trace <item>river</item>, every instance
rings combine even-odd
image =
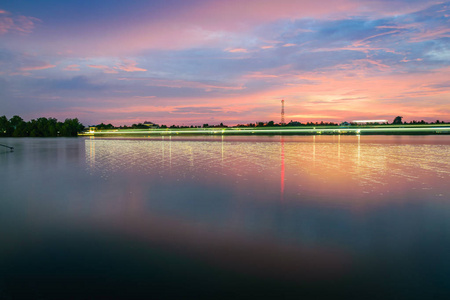
[[[315,299],[446,299],[450,293],[450,136],[248,136],[117,138],[1,138],[0,143],[14,147],[14,151],[0,148],[0,299],[195,299],[204,298]]]

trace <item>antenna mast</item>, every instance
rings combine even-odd
[[[284,125],[285,123],[285,118],[284,103],[284,99],[282,99],[281,102],[281,124]]]

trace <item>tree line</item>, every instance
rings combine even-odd
[[[78,133],[83,131],[85,127],[81,124],[77,118],[71,119],[66,119],[63,123],[54,118],[43,118],[33,119],[27,122],[20,117],[16,115],[8,120],[6,116],[0,116],[0,137],[53,137],[62,136],[66,137],[77,136]]]

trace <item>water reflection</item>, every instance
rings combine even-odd
[[[431,290],[442,294],[449,291],[444,279],[449,276],[450,216],[448,181],[450,177],[450,139],[446,137],[370,137],[363,136],[247,137],[219,136],[215,137],[168,137],[141,139],[101,139],[95,138],[64,140],[12,139],[7,141],[17,149],[12,155],[0,156],[2,200],[0,204],[0,244],[6,246],[0,247],[0,291],[7,289],[12,296],[15,284],[48,296],[55,281],[61,286],[70,278],[76,278],[80,284],[91,288],[100,296],[107,286],[115,294],[127,290],[148,291],[143,287],[150,286],[166,293],[175,286],[180,299],[191,291],[211,291],[210,298],[218,291],[227,292],[246,287],[277,298],[282,291],[306,297],[344,295],[348,298],[370,294],[385,299],[384,295],[428,297]],[[48,289],[32,283],[49,284]],[[105,287],[92,287],[92,281]],[[70,291],[78,290],[70,284]]]
[[[332,246],[337,252],[344,245],[353,251],[364,251],[368,249],[367,240],[379,240],[372,226],[361,224],[358,216],[375,213],[387,206],[422,205],[440,202],[448,196],[448,186],[450,154],[446,145],[434,144],[387,143],[377,137],[268,137],[251,139],[231,137],[206,138],[187,138],[139,140],[101,139],[86,141],[86,159],[91,173],[112,182],[111,190],[120,189],[119,181],[130,189],[134,196],[111,197],[109,206],[125,197],[132,197],[134,205],[140,201],[142,218],[157,220],[161,223],[173,222],[193,232],[212,230],[218,236],[230,234],[236,237],[251,237],[255,239],[268,239],[273,243],[281,245],[290,244],[316,250]],[[170,165],[165,164],[166,148],[170,149]],[[131,213],[129,222],[136,222],[140,219]],[[116,208],[122,212],[123,206],[132,203],[127,201]],[[350,233],[356,240],[351,243]],[[111,193],[120,195],[118,191]]]
[[[282,136],[280,137],[281,149],[281,190],[280,192],[281,198],[282,201],[284,197],[284,193],[285,177],[284,179],[285,173],[285,167],[284,148],[284,137]]]
[[[250,142],[235,138],[221,137],[206,141],[200,138],[182,139],[122,140],[86,139],[86,161],[91,171],[104,178],[125,172],[154,179],[155,176],[171,181],[177,181],[189,179],[211,184],[215,181],[233,185],[232,190],[239,190],[244,184],[250,196],[248,201],[272,201],[272,195],[275,188],[275,175],[281,171],[281,176],[279,189],[281,198],[291,202],[308,201],[306,197],[298,197],[298,195],[310,195],[315,201],[331,201],[336,205],[373,205],[388,198],[378,196],[387,194],[392,196],[411,190],[431,188],[436,190],[436,195],[446,195],[444,178],[449,176],[449,153],[447,146],[428,144],[411,145],[407,144],[385,144],[372,137],[312,137],[312,141],[308,141],[311,137],[297,138],[289,137],[257,139]],[[308,155],[308,148],[312,150],[312,157]],[[259,193],[266,188],[269,193]],[[405,197],[393,197],[400,200]],[[358,195],[365,196],[362,200]]]

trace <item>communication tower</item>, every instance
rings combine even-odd
[[[284,99],[282,99],[281,102],[281,123],[282,125],[285,124],[285,118],[284,103]]]

